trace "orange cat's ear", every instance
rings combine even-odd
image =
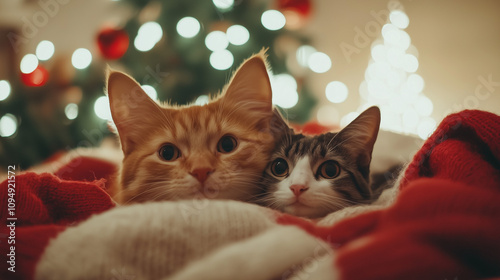
[[[108,70],[107,81],[107,89],[112,117],[118,131],[123,150],[126,154],[131,151],[135,144],[140,143],[141,139],[150,128],[146,126],[144,120],[148,120],[148,123],[155,123],[159,125],[162,120],[158,118],[163,115],[158,104],[151,99],[134,79],[126,74],[116,71]]]
[[[378,107],[374,106],[367,109],[363,112],[345,128],[338,133],[345,146],[349,148],[357,159],[359,165],[363,168],[368,168],[370,164],[374,144],[377,138],[381,119],[380,111]]]
[[[271,132],[276,140],[280,139],[283,135],[289,135],[294,134],[294,132],[292,128],[290,128],[287,122],[277,108],[274,108],[270,126]]]
[[[234,74],[232,78],[224,92],[222,99],[226,104],[228,103],[233,104],[242,110],[246,110],[250,115],[262,118],[263,114],[268,117],[272,117],[272,93],[270,81],[267,70],[265,54],[266,53],[262,52],[245,61]]]

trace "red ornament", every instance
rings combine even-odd
[[[31,87],[38,87],[42,86],[47,83],[47,82],[49,78],[49,73],[42,65],[38,65],[38,67],[32,72],[28,74],[22,73],[21,74],[21,79],[24,84]]]
[[[103,57],[107,59],[118,59],[123,56],[126,52],[128,48],[129,44],[129,37],[126,31],[122,29],[105,28],[100,31],[97,37],[97,41],[98,47]]]
[[[292,11],[298,13],[301,17],[306,18],[310,16],[312,9],[312,5],[311,0],[278,0],[277,4],[280,11],[284,12],[288,11]]]

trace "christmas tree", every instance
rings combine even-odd
[[[310,43],[307,37],[300,33],[300,28],[311,14],[311,2],[304,0],[280,0],[276,2],[219,0],[207,1],[184,0],[180,1],[158,1],[128,0],[116,4],[133,6],[134,14],[124,25],[104,26],[96,36],[99,53],[91,53],[86,49],[78,49],[69,57],[60,56],[50,41],[40,41],[36,50],[25,50],[21,55],[21,65],[10,65],[15,70],[11,76],[0,78],[0,162],[2,166],[16,164],[25,169],[44,160],[58,152],[65,151],[78,147],[98,146],[105,138],[112,135],[107,126],[110,119],[109,106],[105,92],[105,72],[107,65],[130,74],[140,83],[151,98],[174,104],[204,103],[208,99],[207,94],[217,94],[227,81],[234,69],[246,58],[265,47],[269,47],[268,57],[272,70],[273,101],[291,121],[299,123],[309,120],[311,111],[316,101],[308,90],[303,74],[306,67],[316,72],[326,71],[321,67],[297,63],[308,58],[314,48],[305,45]],[[16,39],[16,33],[9,32],[11,43]],[[309,51],[297,51],[301,46]]]
[[[389,6],[391,10],[387,23],[382,27],[380,38],[373,42],[371,48],[371,58],[365,73],[365,79],[360,86],[360,92],[362,103],[357,112],[353,112],[344,117],[343,122],[347,124],[366,108],[376,104],[381,110],[382,117],[381,128],[400,133],[417,135],[426,140],[436,127],[436,121],[430,117],[433,110],[433,103],[423,92],[425,84],[424,79],[416,73],[419,67],[417,48],[411,42],[410,36],[405,30],[410,22],[402,4],[393,0]]]

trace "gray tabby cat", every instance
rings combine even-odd
[[[294,134],[292,129],[277,144],[269,165],[263,175],[262,184],[265,193],[258,200],[261,204],[293,215],[311,218],[317,218],[345,207],[355,204],[372,202],[376,195],[370,185],[370,165],[373,147],[378,134],[380,122],[380,111],[378,107],[370,107],[338,133],[327,133],[315,136],[307,136],[300,134]]]

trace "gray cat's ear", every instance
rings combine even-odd
[[[369,168],[371,160],[374,143],[376,141],[379,129],[381,117],[379,107],[374,106],[367,109],[363,112],[353,121],[346,127],[339,132],[339,135],[344,146],[346,146],[354,155],[360,168],[364,169]],[[365,171],[368,172],[368,169]]]
[[[225,102],[231,103],[248,112],[257,115],[263,113],[271,117],[272,109],[272,93],[270,81],[267,70],[267,65],[265,52],[261,51],[260,53],[253,56],[243,63],[234,74],[225,90],[221,99]]]
[[[107,69],[107,92],[109,99],[111,114],[119,135],[123,151],[126,153],[132,150],[135,144],[139,143],[145,132],[148,128],[144,126],[143,120],[147,119],[153,121],[162,115],[160,106],[150,98],[133,78],[124,73]],[[157,123],[162,123],[159,119]]]

